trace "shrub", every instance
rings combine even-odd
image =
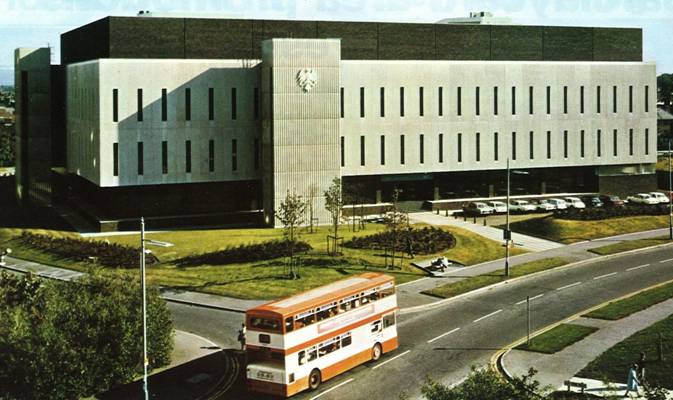
[[[407,243],[411,242],[412,248],[414,254],[431,254],[446,250],[455,246],[456,241],[454,236],[449,232],[438,228],[430,227],[425,227],[421,229],[406,230],[398,232],[399,237],[395,247],[395,251],[407,251]],[[395,235],[389,231],[385,231],[380,233],[365,236],[355,237],[348,241],[344,242],[343,246],[348,248],[363,249],[371,249],[382,250],[390,247]]]
[[[62,257],[76,261],[88,261],[90,257],[95,257],[100,265],[117,268],[138,268],[140,262],[139,258],[140,254],[139,249],[129,246],[111,243],[105,241],[85,240],[70,238],[58,238],[47,235],[36,234],[25,232],[18,239],[23,245]],[[147,254],[145,259],[148,266],[159,262],[158,258],[152,254]]]
[[[658,215],[667,215],[669,211],[668,205],[650,205],[630,204],[623,207],[594,208],[561,210],[554,213],[555,218],[570,220],[582,220],[586,221],[601,220],[609,218],[613,218],[631,216]]]
[[[191,266],[207,264],[210,265],[219,265],[241,263],[272,259],[290,256],[292,249],[288,240],[274,240],[261,243],[239,245],[234,247],[228,247],[222,250],[190,256],[184,258],[178,261],[178,265],[183,266]],[[307,252],[313,248],[305,241],[294,241],[294,253]]]

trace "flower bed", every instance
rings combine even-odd
[[[407,251],[410,242],[414,254],[432,254],[449,249],[455,246],[456,241],[454,236],[448,231],[432,227],[425,227],[421,229],[402,230],[398,232],[397,242],[394,247],[396,251]],[[354,238],[344,243],[343,246],[348,248],[363,249],[371,249],[382,250],[391,248],[393,246],[394,234],[388,230],[380,233]]]
[[[286,240],[274,240],[262,243],[241,245],[234,247],[229,247],[218,251],[190,256],[184,258],[178,261],[178,265],[183,266],[208,265],[215,265],[232,264],[274,259],[277,258],[291,256],[291,251],[290,242]],[[308,243],[301,241],[294,242],[294,253],[301,253],[313,249]]]

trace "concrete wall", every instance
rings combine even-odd
[[[280,222],[271,214],[271,210],[278,210],[288,191],[307,197],[312,187],[317,195],[314,205],[319,223],[325,223],[329,220],[324,207],[324,192],[329,186],[333,178],[340,177],[339,156],[339,129],[340,47],[339,40],[289,39],[274,39],[263,42],[263,54],[262,95],[265,100],[264,113],[264,141],[265,155],[263,193],[266,223],[277,226]],[[316,86],[307,91],[298,84],[298,73],[304,69],[310,69],[316,76]]]

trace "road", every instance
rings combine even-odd
[[[579,266],[559,270],[504,285],[494,289],[465,297],[437,309],[400,316],[398,327],[400,348],[376,363],[366,364],[323,384],[317,392],[307,392],[294,397],[298,399],[395,399],[403,391],[413,398],[420,398],[420,387],[427,376],[447,384],[456,383],[468,374],[471,366],[486,365],[494,352],[526,334],[526,296],[531,296],[531,327],[534,331],[551,323],[564,319],[590,307],[660,282],[673,279],[673,248],[665,247],[588,262]],[[184,306],[170,305],[176,319],[176,328],[195,332],[223,345],[232,339],[242,315],[208,310],[188,310]],[[257,395],[246,395],[239,392],[224,398],[262,399]]]

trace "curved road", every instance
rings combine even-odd
[[[404,391],[413,398],[420,398],[420,387],[427,376],[448,384],[456,383],[468,374],[471,366],[486,365],[494,352],[526,334],[526,295],[531,297],[531,331],[566,318],[591,307],[657,283],[673,279],[673,247],[664,247],[593,261],[500,286],[490,290],[465,297],[433,310],[400,316],[398,327],[400,348],[376,363],[365,364],[325,383],[315,392],[306,392],[293,397],[297,399],[394,399]],[[218,325],[213,324],[213,310],[197,311],[196,325],[193,312],[176,313],[176,305],[172,305],[178,329],[195,331],[219,344],[224,344],[235,331],[220,339],[223,320],[236,321],[227,323],[235,327],[242,318],[242,314],[220,313],[219,332]],[[257,395],[245,395],[238,391],[232,396],[222,398],[264,398]]]

